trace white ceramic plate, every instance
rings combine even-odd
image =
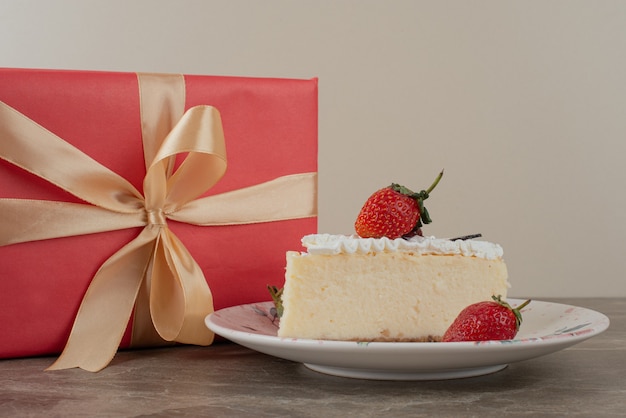
[[[533,300],[523,311],[523,322],[515,340],[501,341],[440,343],[416,342],[355,342],[281,338],[277,337],[278,324],[270,311],[274,306],[272,302],[265,302],[235,306],[217,311],[206,317],[206,324],[213,332],[239,344],[265,354],[302,363],[312,370],[337,376],[384,380],[439,380],[483,375],[501,370],[511,363],[546,355],[576,344],[600,333],[609,327],[609,319],[601,313],[580,307]],[[520,304],[522,300],[508,299],[512,306]]]

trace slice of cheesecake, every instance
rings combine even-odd
[[[309,249],[307,253],[287,252],[286,278],[282,299],[284,311],[280,321],[278,336],[286,338],[368,341],[438,341],[461,310],[472,303],[491,299],[491,295],[501,295],[505,299],[508,287],[506,266],[502,258],[502,248],[497,244],[474,240],[449,240],[417,236],[410,239],[364,239],[354,236],[320,234],[303,237],[303,245]]]

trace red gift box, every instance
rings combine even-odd
[[[213,341],[202,320],[214,309],[269,299],[266,286],[283,284],[285,251],[299,248],[301,236],[316,231],[317,111],[317,79],[308,80],[47,70],[0,69],[0,310],[0,358],[60,353],[68,340],[78,341],[72,349],[69,342],[59,368],[76,366],[95,371],[107,365],[117,349],[170,341],[207,345]],[[120,330],[108,317],[131,318]],[[108,344],[111,353],[90,353]]]

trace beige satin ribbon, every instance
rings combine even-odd
[[[214,335],[204,326],[204,317],[213,311],[212,296],[201,269],[180,241],[167,226],[167,219],[203,226],[240,224],[286,220],[316,216],[316,172],[284,176],[268,182],[222,194],[198,198],[224,175],[226,168],[226,151],[219,112],[211,106],[196,106],[184,112],[184,80],[182,76],[138,74],[146,174],[143,185],[144,196],[123,178],[6,104],[0,102],[0,157],[62,188],[90,204],[4,198],[0,200],[0,245],[108,231],[144,226],[138,236],[105,261],[92,280],[79,309],[68,341],[62,354],[48,370],[78,367],[91,371],[98,371],[107,366],[116,353],[134,307],[133,345],[141,345],[157,339],[208,346]],[[174,172],[174,160],[179,153],[187,156]]]

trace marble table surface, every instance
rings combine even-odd
[[[176,347],[119,352],[109,367],[96,374],[77,369],[48,372],[42,371],[53,361],[52,357],[0,360],[0,416],[15,417],[260,417],[284,416],[305,417],[432,416],[445,417],[528,416],[609,417],[626,416],[626,298],[585,298],[581,299],[549,299],[557,302],[590,308],[602,312],[612,320],[608,331],[572,347],[546,356],[511,364],[502,371],[484,376],[444,381],[371,381],[330,376],[311,371],[300,364],[258,353],[232,343],[221,343],[208,347]]]

